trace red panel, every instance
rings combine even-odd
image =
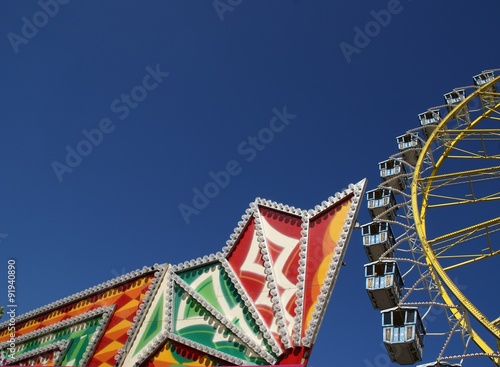
[[[299,263],[300,243],[302,218],[290,215],[286,213],[277,211],[264,207],[260,207],[260,217],[273,270],[277,287],[282,304],[283,310],[288,332],[291,337],[295,314],[295,307],[297,284],[297,279]]]
[[[262,257],[258,244],[255,232],[255,227],[254,218],[252,217],[236,241],[227,259],[250,299],[252,300],[255,306],[262,317],[267,327],[272,331],[274,327],[274,312],[272,308],[271,297],[266,282],[264,263]],[[275,336],[275,340],[279,340],[279,337]]]

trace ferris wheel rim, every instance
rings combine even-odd
[[[426,211],[430,185],[432,182],[432,176],[439,168],[442,162],[446,158],[443,153],[440,157],[439,165],[434,168],[430,176],[426,179],[427,183],[421,186],[421,174],[425,158],[428,152],[430,152],[432,143],[436,141],[439,133],[444,131],[447,124],[455,115],[454,112],[459,111],[471,101],[491,86],[500,81],[500,75],[489,82],[479,87],[467,97],[459,103],[443,118],[429,137],[423,147],[420,155],[415,166],[411,183],[411,204],[414,217],[415,228],[421,243],[426,260],[430,268],[431,274],[445,303],[449,306],[450,310],[459,321],[461,317],[461,313],[448,293],[448,290],[452,293],[464,308],[469,312],[492,334],[500,341],[500,330],[493,324],[488,319],[459,289],[451,279],[441,265],[427,239],[426,232]],[[486,353],[496,353],[489,346],[475,331],[471,329],[471,337],[480,348]],[[483,114],[476,121],[472,127],[484,119]],[[467,322],[462,318],[460,322],[464,327],[468,326]],[[492,110],[500,109],[500,103],[496,103]],[[458,134],[453,143],[455,144],[462,138]],[[500,358],[494,358],[495,363],[500,365]],[[442,281],[447,288],[445,288],[441,282],[436,280],[436,276]],[[500,221],[500,217],[495,219]],[[421,192],[417,191],[420,187]],[[421,201],[419,205],[419,197]]]

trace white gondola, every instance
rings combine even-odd
[[[447,107],[449,113],[456,107],[456,105],[465,100],[466,94],[464,89],[456,89],[444,95],[444,97]],[[468,108],[466,104],[462,108],[454,113],[453,118],[458,119],[467,119],[468,115]]]
[[[489,82],[494,79],[494,73],[490,71],[488,72],[483,72],[480,74],[473,76],[474,84],[477,86],[481,86]]]
[[[369,191],[366,193],[367,203],[368,208],[372,219],[390,220],[394,220],[396,216],[397,209],[396,204],[396,200],[393,193],[391,189],[383,188],[379,188],[374,190]]]
[[[361,226],[361,229],[363,244],[368,257],[371,262],[378,260],[382,254],[387,253],[384,257],[392,257],[393,251],[389,251],[395,244],[395,239],[389,223],[385,222],[372,222]]]
[[[465,100],[466,95],[464,89],[456,89],[444,95],[444,98],[447,105],[448,111],[449,113],[455,106],[455,105]]]
[[[383,260],[381,261],[373,262],[365,265],[366,289],[373,306],[376,309],[383,310],[396,307],[399,302],[403,285],[403,280],[396,262],[389,260]]]
[[[397,137],[398,148],[402,154],[404,161],[413,166],[415,165],[418,159],[422,146],[421,141],[419,138],[418,134],[414,133],[407,133],[409,134],[402,135]]]
[[[441,120],[440,111],[437,109],[433,109],[418,115],[420,123],[423,128],[423,132],[426,138],[428,139],[429,137],[435,129]]]
[[[407,181],[406,170],[403,162],[399,160],[394,159],[390,159],[379,163],[380,176],[382,180],[386,185],[391,187],[402,191],[406,186]]]
[[[392,361],[403,365],[412,364],[422,360],[422,352],[425,330],[421,317],[416,307],[396,307],[388,310],[381,311],[382,316],[383,338],[384,344]]]
[[[498,102],[498,97],[493,94],[497,92],[496,84],[493,84],[483,90],[485,91],[480,96],[482,102],[488,106],[492,106]],[[473,76],[474,84],[479,87],[480,87],[494,79],[494,73],[490,71],[486,72]]]

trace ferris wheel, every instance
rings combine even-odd
[[[494,70],[487,70],[473,77],[474,85],[454,89],[444,95],[444,104],[431,108],[418,115],[420,126],[397,137],[398,152],[379,164],[381,183],[378,187],[366,193],[368,208],[373,221],[361,226],[363,244],[370,262],[365,265],[366,289],[373,307],[381,312],[383,342],[392,361],[401,364],[419,363],[423,366],[443,366],[484,365],[500,366],[500,275],[500,108],[499,77],[495,77]],[[430,348],[432,356],[425,352]]]

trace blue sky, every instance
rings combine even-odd
[[[0,75],[0,229],[4,264],[10,258],[17,259],[18,313],[25,312],[138,268],[156,263],[176,263],[220,250],[250,202],[258,196],[305,209],[311,208],[348,185],[367,177],[369,189],[379,184],[377,163],[397,151],[395,137],[418,125],[417,114],[442,103],[442,95],[457,86],[472,84],[471,76],[498,65],[498,2],[493,0],[466,1],[316,1],[294,0],[268,1],[223,1],[227,8],[216,8],[212,2],[176,1],[61,1],[47,10],[35,1],[5,1],[0,4],[0,57],[2,68]],[[367,262],[358,231],[353,237],[309,366],[388,366],[381,342],[380,316],[371,306],[364,289],[363,264]],[[209,186],[214,196],[196,207],[193,203],[197,191]],[[364,203],[358,221],[364,224],[370,220]],[[226,178],[216,189],[214,176]],[[359,36],[358,28],[364,31],[372,36]],[[83,152],[79,160],[72,151]]]

